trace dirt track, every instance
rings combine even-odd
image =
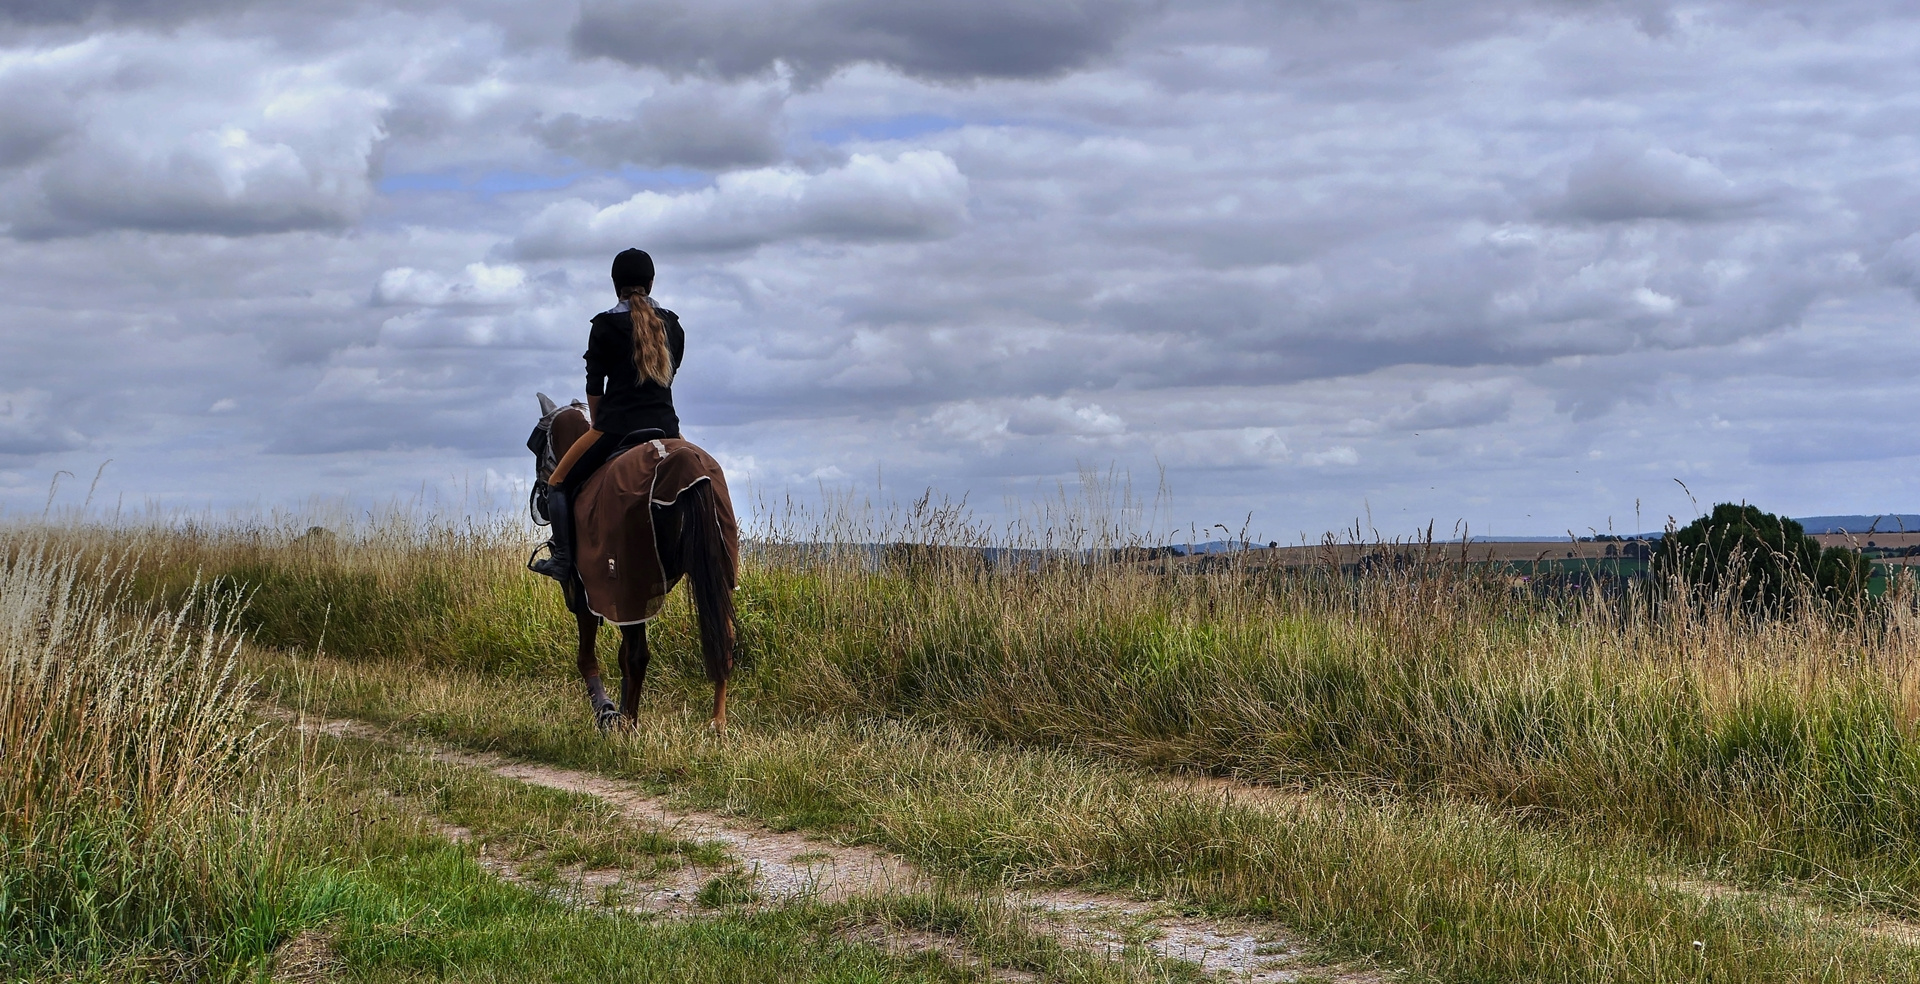
[[[628,820],[678,838],[720,842],[753,878],[755,891],[768,903],[808,899],[832,901],[859,895],[928,891],[941,881],[902,858],[874,848],[772,830],[735,817],[675,807],[664,798],[596,774],[457,749],[406,738],[374,725],[349,719],[299,720],[285,718],[303,730],[394,744],[442,762],[480,769],[528,784],[593,796],[617,808]],[[1107,894],[1064,889],[1005,893],[1004,904],[1029,913],[1032,927],[1073,948],[1116,954],[1132,939],[1161,957],[1191,962],[1223,980],[1269,984],[1309,978],[1352,984],[1373,984],[1384,979],[1379,973],[1331,966],[1308,959],[1299,940],[1278,924],[1254,920],[1202,918],[1178,915],[1163,904]],[[694,895],[717,871],[689,867],[651,879],[631,878],[618,871],[569,871],[568,898],[589,904],[609,887],[620,886],[621,906],[677,919],[696,915]],[[977,962],[953,941],[917,931],[878,936],[865,940],[896,949],[937,950],[962,963]],[[504,878],[521,881],[510,862],[482,857],[482,864]],[[1032,980],[1019,971],[995,970],[996,979]],[[467,835],[457,827],[443,831],[456,841]]]

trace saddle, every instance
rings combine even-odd
[[[658,428],[646,428],[627,433],[605,458],[587,467],[579,485],[584,486],[585,481],[606,464],[632,448],[665,437],[665,431]],[[536,481],[529,494],[529,512],[534,523],[540,526],[551,525],[547,497],[550,487],[543,481]],[[545,454],[551,457],[548,429],[551,425],[551,413],[535,429],[528,441],[528,447],[537,455]],[[554,462],[548,460],[547,464],[550,468]]]
[[[648,428],[630,432],[625,436],[609,455],[607,460],[610,461],[627,451],[639,445],[666,438],[666,432],[658,428]]]

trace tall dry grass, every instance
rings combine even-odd
[[[264,743],[248,716],[246,687],[235,675],[239,634],[233,606],[193,592],[173,610],[136,605],[125,600],[123,574],[107,565],[87,564],[37,537],[13,540],[0,558],[0,968],[118,968],[125,973],[199,973],[222,961],[243,960],[271,945],[279,876],[273,836],[260,823],[250,774]]]
[[[747,555],[738,604],[745,675],[739,697],[793,713],[934,718],[1015,743],[1070,746],[1151,765],[1207,771],[1264,783],[1473,801],[1592,837],[1629,841],[1750,882],[1789,880],[1897,910],[1920,913],[1920,631],[1910,584],[1901,584],[1866,620],[1799,605],[1791,618],[1758,618],[1727,598],[1699,597],[1657,605],[1590,594],[1539,598],[1502,572],[1460,563],[1453,552],[1389,544],[1413,562],[1368,568],[1272,568],[1250,553],[1198,563],[1145,557],[1125,502],[1075,503],[1064,497],[1026,521],[989,528],[959,504],[924,501],[893,511],[768,512]],[[340,656],[562,677],[572,674],[571,621],[547,585],[520,569],[527,534],[510,523],[455,528],[389,523],[327,533],[285,528],[119,531],[114,542],[140,552],[143,591],[177,600],[203,575],[253,592],[245,623],[263,642]],[[657,653],[694,674],[694,634],[684,607],[672,604],[655,628]]]

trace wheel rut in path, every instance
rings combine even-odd
[[[754,880],[754,888],[766,901],[836,901],[859,895],[924,892],[938,887],[939,879],[898,856],[866,845],[846,844],[793,832],[777,831],[741,818],[674,806],[665,798],[602,775],[427,742],[358,720],[304,718],[285,711],[273,715],[304,731],[394,744],[444,763],[476,768],[532,785],[592,796],[618,809],[629,820],[681,839],[712,841],[724,845]],[[1214,919],[1179,915],[1163,903],[1072,889],[1006,892],[1005,903],[1037,915],[1030,927],[1071,948],[1117,953],[1133,941],[1161,957],[1191,962],[1221,980],[1262,984],[1279,984],[1305,979],[1351,984],[1382,984],[1385,974],[1311,961],[1298,937],[1277,923],[1248,919]],[[694,897],[702,883],[719,872],[692,867],[624,885],[625,908],[671,916],[695,915]],[[570,895],[577,900],[623,880],[606,872],[570,872],[576,881]],[[511,862],[484,858],[483,865],[501,877],[525,884]],[[461,840],[466,831],[447,827],[448,837]],[[902,941],[866,939],[890,945]]]

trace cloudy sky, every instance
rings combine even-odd
[[[312,499],[506,501],[525,480],[535,391],[578,397],[587,318],[613,301],[605,270],[618,248],[646,247],[661,265],[655,296],[686,323],[689,351],[674,391],[689,438],[715,451],[753,495],[964,493],[988,515],[1057,490],[1087,469],[1118,470],[1149,496],[1165,475],[1175,524],[1225,523],[1282,541],[1367,521],[1392,534],[1432,520],[1496,534],[1651,528],[1701,502],[1739,498],[1792,514],[1920,509],[1920,336],[1920,18],[1898,3],[1157,2],[1153,0],[569,0],[532,4],[493,0],[5,0],[0,3],[0,504],[37,514],[57,470],[70,506],[108,459],[97,501],[269,507]]]

